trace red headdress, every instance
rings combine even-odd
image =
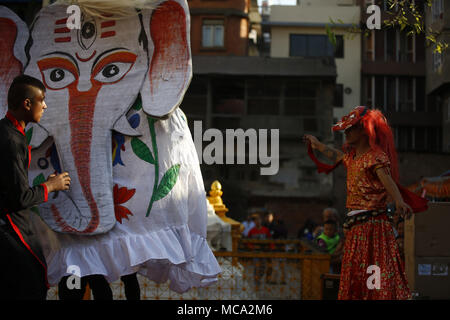
[[[336,131],[345,130],[358,123],[363,127],[365,132],[369,139],[369,144],[372,149],[381,149],[389,158],[391,166],[391,175],[395,182],[399,182],[398,160],[395,148],[394,137],[391,129],[384,115],[378,109],[370,109],[364,106],[357,106],[348,115],[343,117],[340,122],[333,126],[331,130]],[[349,148],[345,144],[344,149]]]

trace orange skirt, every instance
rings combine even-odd
[[[342,261],[340,283],[338,298],[340,300],[404,300],[412,298],[408,285],[406,275],[404,269],[404,263],[401,258],[398,247],[396,243],[392,225],[387,216],[383,213],[382,215],[371,217],[364,221],[354,223],[346,235],[346,239]],[[378,273],[378,281],[374,280]],[[370,268],[368,266],[378,266],[379,268],[374,267]]]

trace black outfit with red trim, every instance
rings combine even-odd
[[[30,214],[35,214],[29,209],[48,200],[48,192],[45,185],[30,187],[28,179],[28,169],[31,157],[24,130],[13,116],[7,112],[6,117],[0,120],[0,245],[0,299],[26,299],[41,300],[45,299],[48,287],[47,280],[46,262],[39,242],[33,231]]]

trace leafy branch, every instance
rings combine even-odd
[[[156,119],[147,116],[151,139],[153,154],[147,145],[137,137],[133,137],[131,141],[131,146],[134,153],[142,160],[155,166],[155,175],[152,195],[146,213],[146,217],[148,217],[155,201],[157,201],[165,197],[173,188],[176,183],[179,174],[180,164],[175,164],[166,171],[159,182],[159,167],[158,150],[156,140],[155,125]]]
[[[430,26],[425,25],[424,13],[422,13],[414,0],[387,0],[387,4],[388,4],[386,12],[390,17],[382,22],[382,29],[386,29],[398,27],[409,37],[415,35],[424,34],[428,46],[434,46],[433,52],[441,53],[448,49],[449,44],[438,39],[440,32],[436,31]],[[326,24],[326,32],[331,43],[335,46],[336,44],[336,40],[333,28],[340,27],[341,29],[344,24],[342,20],[338,19],[337,22],[330,18],[330,24]],[[372,31],[366,28],[364,23],[359,25],[353,23],[351,27],[346,27],[347,35],[354,35],[361,34],[367,37]],[[425,9],[433,7],[432,0],[426,0]]]

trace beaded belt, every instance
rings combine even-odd
[[[347,216],[343,224],[343,228],[348,229],[352,227],[354,225],[358,223],[363,223],[367,221],[369,219],[373,217],[376,217],[384,215],[388,218],[388,220],[392,222],[392,218],[391,214],[388,213],[386,209],[379,209],[377,210],[369,210],[365,212],[363,212],[353,216]]]

